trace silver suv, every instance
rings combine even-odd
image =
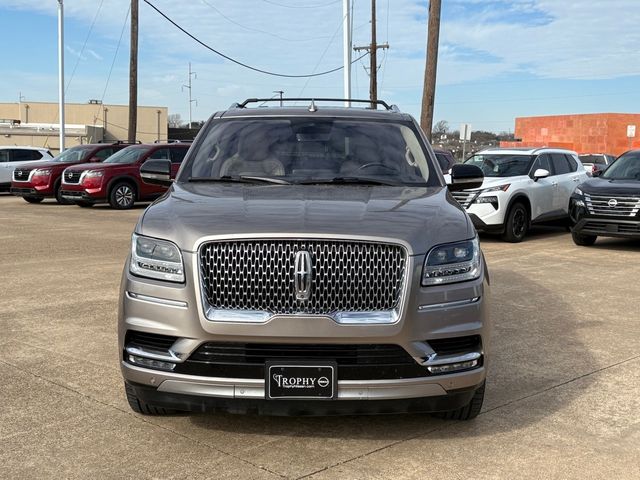
[[[174,182],[170,181],[170,162],[152,159],[140,169],[144,181],[170,185],[169,191],[146,210],[136,226],[122,279],[119,313],[119,345],[127,398],[132,409],[143,414],[213,410],[293,415],[431,411],[448,418],[469,419],[477,415],[482,405],[488,357],[488,274],[475,229],[464,209],[452,198],[450,190],[480,187],[483,173],[476,166],[453,165],[451,186],[447,187],[433,151],[413,118],[380,101],[383,109],[319,106],[311,99],[306,107],[249,108],[264,99],[251,99],[211,116],[189,151]]]

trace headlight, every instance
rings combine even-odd
[[[89,171],[84,171],[81,175],[82,178],[93,178],[102,177],[104,174],[104,172],[100,170],[87,170]]]
[[[135,275],[175,282],[184,282],[184,268],[181,253],[177,246],[171,242],[132,234],[132,247],[130,265],[130,272]]]
[[[43,176],[50,175],[52,171],[51,169],[36,169],[33,171],[33,175],[36,176]]]
[[[423,268],[422,285],[426,286],[453,283],[476,279],[480,276],[480,251],[478,238],[470,240],[437,246],[430,251],[425,260]]]
[[[496,192],[500,191],[505,192],[509,189],[510,185],[511,184],[502,184],[504,185],[500,185],[484,189],[483,189],[478,193]]]
[[[576,187],[574,191],[575,194],[581,196],[583,196],[584,195],[581,189],[577,187]]]
[[[497,196],[483,196],[476,198],[475,203],[480,204],[488,203],[490,204],[497,210],[499,206],[498,200]]]

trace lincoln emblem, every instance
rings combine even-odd
[[[310,297],[312,281],[312,265],[311,256],[308,251],[298,251],[295,256],[294,265],[294,286],[297,300],[302,301],[307,301]]]

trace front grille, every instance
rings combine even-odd
[[[402,246],[377,243],[347,241],[297,240],[252,240],[207,243],[200,248],[200,274],[205,297],[212,309],[264,311],[273,314],[306,314],[331,315],[337,312],[363,312],[388,311],[398,308],[401,297],[406,266],[406,252]],[[304,251],[310,253],[311,269],[310,293],[307,299],[297,299],[298,289],[294,278],[296,253]]]
[[[153,351],[167,353],[169,349],[177,339],[177,337],[142,332],[131,330],[126,332],[125,341],[125,347],[138,347],[148,351]]]
[[[13,180],[17,182],[26,182],[30,179],[29,178],[31,172],[31,169],[20,168],[16,168],[13,172]]]
[[[473,335],[471,336],[455,337],[430,340],[427,341],[433,350],[439,355],[445,355],[460,354],[479,351],[481,347],[480,335]]]
[[[588,210],[591,215],[614,216],[621,217],[634,217],[640,210],[640,197],[626,196],[628,197],[616,196],[607,196],[585,195],[585,202]]]
[[[338,367],[338,378],[344,380],[389,379],[421,377],[429,374],[425,367],[421,366],[399,345],[373,345],[273,344],[229,343],[211,343],[202,344],[183,364],[177,364],[175,372],[200,376],[239,378],[265,378],[265,362],[273,360],[294,363],[308,361],[323,362],[336,362]]]
[[[586,221],[582,229],[590,233],[601,234],[615,233],[632,234],[640,234],[640,223],[614,223],[608,222]]]
[[[77,184],[80,182],[80,178],[82,173],[82,171],[65,171],[63,175],[63,177],[64,183],[71,184]]]
[[[453,196],[458,203],[465,208],[469,207],[479,192],[471,191],[458,191],[452,193]]]

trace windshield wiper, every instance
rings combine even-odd
[[[269,183],[283,185],[288,185],[291,183],[282,179],[266,177],[241,175],[235,176],[229,175],[225,175],[220,177],[189,177],[187,182],[216,182],[239,183],[247,183],[251,184],[264,183]]]
[[[402,183],[373,178],[357,177],[336,177],[328,179],[316,179],[304,180],[296,183],[303,184],[351,184],[374,185],[397,186],[403,185]]]

